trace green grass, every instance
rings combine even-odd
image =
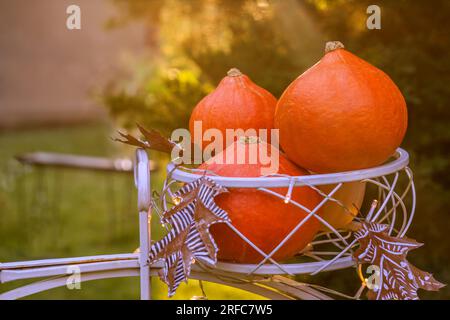
[[[93,172],[75,170],[25,167],[14,160],[14,155],[25,152],[42,151],[101,156],[132,156],[133,149],[112,142],[109,138],[115,131],[107,125],[89,125],[89,126],[0,133],[0,262],[48,258],[55,258],[115,253],[131,253],[138,247],[138,217],[135,203],[136,197],[131,175]],[[123,278],[82,283],[81,290],[69,290],[65,287],[33,295],[30,299],[139,299],[139,278]],[[209,299],[254,299],[259,297],[236,289],[206,282],[205,289]],[[188,284],[181,285],[174,299],[188,299],[201,293],[197,280],[190,280]],[[157,279],[153,279],[153,298],[165,300],[167,292],[165,285]],[[163,169],[152,175],[152,187],[156,190],[160,189],[164,173]],[[30,281],[0,284],[0,293]],[[154,234],[160,234],[157,224],[152,227]]]

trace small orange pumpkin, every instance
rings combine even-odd
[[[388,159],[402,142],[407,126],[407,111],[405,101],[399,89],[385,73],[346,50],[340,42],[329,42],[326,46],[326,53],[322,59],[292,82],[282,95],[277,105],[275,120],[275,127],[280,129],[280,144],[289,158],[298,165],[317,173],[334,172],[360,169],[379,165]]]
[[[304,210],[297,207],[292,204],[286,204],[282,199],[255,189],[237,188],[230,189],[228,193],[221,194],[215,198],[217,205],[227,211],[233,225],[259,248],[268,254],[284,239],[307,214]],[[263,142],[250,142],[241,139],[228,147],[224,152],[220,153],[201,165],[200,168],[209,170],[220,176],[241,177],[257,177],[261,175],[261,169],[268,165],[263,165],[259,157],[255,163],[250,163],[249,158],[252,143],[258,143],[256,150],[270,154],[275,148]],[[257,263],[264,259],[262,255],[244,241],[232,230],[226,224],[216,224],[211,227],[211,232],[219,248],[218,256],[219,260],[240,263]],[[320,222],[312,216],[272,257],[277,260],[283,260],[291,257],[302,250],[312,240],[319,228]],[[317,192],[308,187],[295,187],[292,194],[292,199],[300,203],[311,210],[319,203],[321,198]],[[278,170],[274,169],[272,173],[288,174],[295,176],[299,176],[308,174],[305,170],[298,168],[280,153]],[[272,188],[270,189],[284,196],[287,192],[287,188]],[[245,162],[241,164],[235,159],[239,159],[237,155],[245,155]]]
[[[319,209],[319,215],[327,221],[330,225],[336,229],[346,229],[349,223],[351,223],[359,211],[363,202],[366,189],[366,182],[355,181],[344,183],[332,197],[339,202],[329,200]],[[326,194],[328,194],[336,187],[335,183],[334,185],[328,185],[318,186],[320,190]],[[329,231],[329,229],[323,224],[321,224],[320,230]]]
[[[220,130],[224,138],[225,144],[226,129],[241,129],[245,130],[254,129],[257,131],[251,134],[254,136],[259,134],[258,129],[266,129],[268,130],[273,128],[274,116],[277,100],[271,93],[252,82],[249,77],[243,74],[238,69],[234,68],[229,70],[227,76],[223,78],[215,90],[201,100],[196,106],[191,114],[189,126],[190,132],[193,137],[193,142],[196,139],[194,129],[194,121],[202,121],[202,132],[212,128]],[[270,142],[270,131],[266,140]],[[207,145],[203,142],[203,148]]]

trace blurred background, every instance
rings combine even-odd
[[[432,272],[439,281],[450,284],[449,254],[450,248],[448,209],[450,205],[450,108],[450,62],[448,58],[450,21],[450,2],[443,0],[426,1],[306,0],[217,0],[189,1],[177,0],[155,1],[133,0],[39,0],[0,0],[0,261],[6,261],[130,252],[138,247],[137,220],[134,186],[125,160],[122,171],[93,168],[76,169],[37,164],[29,154],[36,151],[100,157],[104,160],[132,157],[133,148],[120,145],[110,139],[120,127],[133,131],[136,122],[159,130],[168,136],[173,129],[187,126],[191,110],[202,97],[212,90],[231,67],[237,67],[254,81],[278,97],[290,82],[321,58],[327,40],[341,40],[349,50],[388,73],[397,84],[408,102],[409,127],[403,146],[410,154],[418,196],[416,215],[408,235],[426,246],[409,253],[409,260],[420,268]],[[82,284],[82,290],[56,289],[30,298],[95,299],[138,299],[138,279],[115,279]],[[342,291],[353,291],[359,285],[354,270],[343,270],[304,280],[320,283]],[[211,284],[204,284],[208,298],[258,298],[245,292]],[[81,7],[81,30],[68,30],[66,8],[73,3]],[[366,29],[367,7],[376,3],[381,9],[381,30]],[[202,293],[196,280],[182,285],[174,298],[187,299]],[[153,189],[160,189],[166,158],[154,154],[156,171],[152,175]],[[420,292],[421,298],[450,299],[450,290],[446,287],[437,292]],[[166,298],[166,287],[155,279],[154,298]],[[7,284],[0,287],[0,293],[17,285]],[[15,158],[21,154],[22,163]]]

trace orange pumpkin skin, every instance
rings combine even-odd
[[[272,129],[274,124],[274,116],[277,100],[271,93],[252,82],[249,77],[243,74],[238,70],[234,68],[229,71],[227,76],[223,78],[215,90],[201,100],[194,109],[190,118],[189,127],[194,143],[196,138],[200,141],[202,137],[194,137],[194,121],[202,121],[202,131],[204,132],[208,129],[218,129],[222,133],[225,145],[226,133],[226,129],[241,129],[246,130],[251,129],[255,129],[256,133],[249,133],[254,136],[259,134],[258,129]],[[266,140],[270,142],[270,132],[268,131]],[[201,148],[205,148],[208,143],[204,141]]]
[[[405,101],[397,86],[385,73],[344,49],[340,42],[327,43],[328,51],[322,59],[292,82],[282,95],[277,105],[275,120],[275,127],[280,129],[280,145],[292,161],[305,168],[318,173],[345,171],[371,167],[381,164],[388,159],[402,142],[407,126],[407,111]]]
[[[291,204],[285,204],[283,200],[267,193],[253,189],[239,188],[229,188],[229,192],[221,194],[215,198],[217,205],[227,211],[233,225],[257,246],[266,253],[270,253],[299,222],[307,215],[305,211]],[[258,252],[245,242],[232,230],[226,224],[214,224],[210,229],[219,249],[218,260],[239,263],[258,263],[264,258]],[[303,224],[301,228],[272,256],[278,261],[287,259],[299,252],[310,242],[318,231],[320,222],[316,218],[311,218]],[[201,169],[207,169],[221,176],[244,177],[257,177],[261,175],[261,169],[262,165],[259,161],[255,164],[239,164],[235,162],[231,164],[217,164],[217,160],[224,155],[221,153],[200,166]],[[320,196],[313,190],[308,187],[295,187],[292,194],[292,199],[302,204],[312,210],[320,201]],[[297,167],[283,156],[279,156],[279,170],[272,172],[299,176],[308,174],[306,171]],[[227,155],[239,152],[249,153],[249,145],[238,141],[228,147],[225,151]],[[283,195],[287,194],[287,188],[274,188],[270,189]],[[267,144],[259,143],[258,148],[268,148]]]

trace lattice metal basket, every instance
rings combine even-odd
[[[230,222],[228,226],[249,245],[261,254],[262,260],[257,264],[242,264],[219,262],[213,267],[196,262],[192,269],[191,278],[214,282],[235,287],[275,299],[329,299],[336,296],[354,299],[359,299],[365,284],[353,295],[347,295],[327,288],[294,281],[281,275],[315,274],[325,271],[358,267],[351,256],[357,244],[353,237],[353,230],[337,230],[317,214],[319,209],[329,201],[340,203],[333,195],[346,183],[359,181],[367,185],[366,197],[372,193],[376,199],[366,199],[366,202],[376,200],[370,209],[365,213],[360,212],[355,218],[356,222],[374,222],[387,224],[389,235],[401,237],[405,235],[413,219],[416,198],[412,173],[408,166],[408,153],[399,148],[390,161],[378,167],[348,172],[294,177],[288,176],[280,176],[245,178],[210,176],[217,184],[227,188],[252,188],[265,192],[307,212],[307,219],[314,217],[327,227],[328,231],[319,233],[311,244],[300,255],[300,261],[289,263],[280,263],[271,258],[301,226],[305,222],[301,222],[270,252],[263,252]],[[142,148],[136,151],[135,181],[138,192],[138,202],[140,233],[140,252],[123,254],[6,263],[0,264],[0,283],[33,278],[49,278],[0,294],[0,299],[15,299],[53,288],[66,285],[72,274],[68,271],[76,268],[81,275],[80,281],[88,281],[108,278],[136,276],[140,277],[142,299],[150,299],[150,277],[157,275],[163,265],[160,261],[149,266],[148,259],[151,242],[150,226],[151,216],[160,213],[167,207],[167,197],[171,195],[176,182],[188,183],[197,179],[202,175],[199,171],[185,169],[169,164],[167,168],[168,175],[158,202],[152,197],[148,154]],[[289,198],[293,188],[308,186],[321,194],[322,200],[315,208],[309,209]],[[287,194],[278,194],[269,189],[282,186],[287,189]],[[323,185],[335,185],[329,193],[322,192],[318,187]]]
[[[272,251],[266,253],[254,243],[231,222],[227,222],[228,226],[244,241],[261,255],[261,261],[256,264],[243,264],[220,262],[213,268],[206,265],[200,266],[212,274],[222,278],[226,276],[229,281],[260,281],[268,283],[273,282],[273,275],[290,275],[307,274],[314,275],[320,272],[347,268],[356,266],[352,256],[354,249],[358,246],[357,239],[352,240],[353,231],[348,229],[336,229],[325,219],[318,214],[321,208],[328,202],[332,202],[346,210],[349,209],[337,198],[333,197],[346,183],[359,182],[366,185],[366,195],[374,195],[375,199],[365,199],[372,201],[372,205],[366,215],[360,211],[355,218],[356,224],[363,222],[383,223],[389,226],[388,234],[392,236],[403,237],[407,231],[413,219],[416,198],[412,173],[408,166],[409,157],[407,152],[402,149],[398,149],[390,161],[378,167],[341,173],[294,176],[279,175],[250,178],[228,177],[209,175],[211,179],[221,186],[228,188],[253,188],[278,198],[288,205],[299,207],[307,213],[307,217],[300,221]],[[297,232],[301,230],[302,225],[312,218],[318,219],[327,231],[318,233],[313,241],[309,244],[307,248],[298,254],[301,262],[279,263],[273,259],[274,254]],[[167,199],[172,199],[173,191],[171,187],[175,182],[190,183],[200,178],[205,172],[201,170],[178,167],[170,163],[167,168],[168,175],[162,192],[159,211],[157,203],[152,204],[156,211],[160,213],[167,210]],[[309,209],[304,205],[291,199],[293,188],[306,186],[315,190],[322,197],[320,202],[315,208]],[[338,292],[325,288],[303,284],[301,285],[308,286],[340,296],[346,296]],[[318,188],[325,185],[334,187],[327,194]],[[284,187],[287,191],[284,195],[270,189]],[[364,282],[358,293],[348,298],[359,298],[365,286]],[[302,291],[297,297],[303,298]]]

